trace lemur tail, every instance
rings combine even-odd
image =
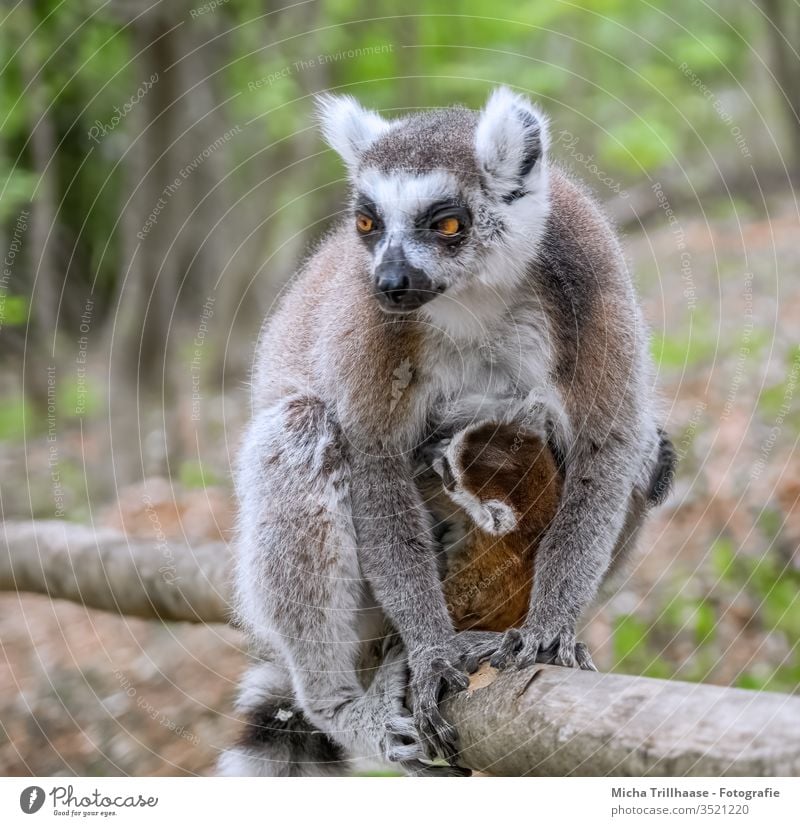
[[[271,663],[261,663],[250,670],[245,678],[236,709],[243,715],[245,726],[238,743],[223,753],[218,763],[217,774],[223,776],[297,777],[319,776],[339,776],[348,774],[350,766],[340,746],[312,725],[294,703],[294,699],[290,694],[282,696],[275,690],[273,679],[280,670]]]

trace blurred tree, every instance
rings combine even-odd
[[[769,52],[769,62],[773,79],[779,90],[779,95],[786,117],[792,150],[789,162],[794,164],[794,173],[800,173],[800,55],[797,50],[800,46],[800,6],[793,0],[759,0],[765,16],[770,47]]]
[[[773,123],[781,107],[790,119],[793,150],[799,145],[796,6],[791,0],[764,0],[721,7],[685,0],[662,4],[625,0],[543,3],[533,0],[464,1],[455,11],[412,0],[400,13],[392,3],[348,0],[339,3],[238,0],[209,8],[198,0],[84,0],[33,0],[10,8],[0,24],[0,45],[5,56],[0,75],[0,222],[6,249],[21,208],[33,212],[24,252],[2,290],[15,311],[0,328],[0,357],[16,360],[27,345],[31,375],[40,377],[44,351],[59,355],[62,336],[73,346],[87,301],[92,301],[92,340],[104,329],[104,347],[95,346],[93,364],[121,387],[162,390],[165,404],[187,396],[187,363],[204,304],[212,302],[214,317],[202,349],[202,375],[214,386],[246,375],[259,321],[307,246],[341,213],[345,200],[340,163],[316,135],[311,115],[313,94],[323,90],[351,93],[390,116],[414,108],[458,103],[478,108],[494,84],[507,83],[537,97],[552,116],[554,154],[614,206],[624,222],[659,209],[650,187],[655,179],[670,187],[670,201],[771,184],[770,170],[782,170],[784,142]],[[760,54],[767,52],[776,82],[764,92]]]

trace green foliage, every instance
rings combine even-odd
[[[186,461],[181,463],[178,475],[180,481],[182,485],[188,488],[203,488],[218,484],[220,480],[207,468],[199,461]]]
[[[717,349],[717,340],[713,326],[700,323],[694,323],[688,332],[682,332],[677,334],[657,333],[653,335],[651,343],[651,351],[658,367],[672,370],[689,368],[703,362],[712,361]]]
[[[759,408],[767,418],[780,425],[786,424],[800,431],[800,406],[797,401],[800,390],[800,347],[795,346],[788,353],[786,359],[786,372],[783,380],[764,389],[761,393],[758,400]]]
[[[313,190],[330,199],[326,184],[342,176],[340,164],[315,136],[310,118],[313,94],[326,89],[350,93],[389,114],[455,102],[480,108],[491,86],[503,82],[533,95],[550,111],[554,131],[567,130],[580,138],[579,151],[625,188],[642,180],[643,174],[681,174],[713,157],[722,167],[726,156],[738,159],[739,151],[714,102],[725,101],[735,113],[744,104],[740,80],[759,60],[744,44],[758,41],[765,24],[754,4],[743,4],[720,15],[695,0],[673,0],[668,7],[622,0],[588,0],[582,3],[543,3],[536,0],[468,0],[457,7],[437,8],[417,0],[398,13],[393,4],[360,0],[296,6],[268,13],[258,0],[238,0],[198,19],[182,21],[227,55],[221,71],[210,73],[204,93],[215,103],[226,100],[232,120],[264,131],[260,140],[231,143],[225,153],[250,156],[257,145],[269,183],[267,215],[280,206],[279,226],[307,226],[330,210],[309,213],[308,199],[293,205],[292,200]],[[110,298],[123,275],[118,219],[130,193],[130,146],[136,135],[134,118],[124,120],[98,145],[86,136],[95,121],[107,123],[142,82],[143,61],[138,44],[150,33],[137,33],[138,18],[128,23],[101,0],[78,3],[41,0],[15,5],[0,28],[0,49],[8,57],[0,78],[0,221],[7,223],[35,195],[29,131],[46,106],[58,146],[50,171],[56,177],[57,233],[72,254],[69,287]],[[659,342],[664,364],[677,366],[683,356],[676,341]],[[693,341],[687,359],[705,358],[713,352],[707,340]],[[591,172],[563,155],[556,144],[554,153],[594,185]],[[755,146],[757,119],[741,124]],[[299,145],[308,166],[294,167]],[[242,158],[230,157],[231,169]]]
[[[709,554],[708,567],[718,581],[708,594],[695,596],[677,588],[656,603],[648,602],[653,617],[652,622],[626,613],[616,618],[613,633],[614,667],[621,672],[698,681],[706,680],[722,658],[728,654],[726,643],[718,638],[719,619],[737,599],[752,606],[752,626],[784,635],[792,652],[780,666],[770,669],[747,665],[734,681],[738,687],[792,692],[800,682],[800,651],[795,643],[800,637],[800,572],[782,564],[773,554],[759,558],[736,552],[732,542],[723,538],[715,543]],[[668,664],[668,650],[676,643],[691,649],[693,654],[676,670]],[[691,582],[692,577],[680,575],[676,580],[681,583]]]
[[[21,441],[26,434],[26,404],[23,396],[7,396],[0,404],[0,441]]]
[[[6,325],[10,327],[22,326],[26,323],[29,313],[29,301],[25,296],[17,295],[4,295],[0,293],[0,325]]]

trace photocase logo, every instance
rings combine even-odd
[[[25,787],[20,796],[20,806],[23,812],[30,814],[38,812],[41,808],[45,799],[45,792],[41,787],[35,786]]]

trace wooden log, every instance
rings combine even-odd
[[[495,775],[598,776],[773,776],[800,774],[800,697],[700,684],[592,672],[538,664],[523,671],[497,672],[485,664],[472,679],[470,690],[447,699],[442,710],[460,731],[463,764]]]
[[[91,528],[57,519],[31,522],[4,522],[0,527],[0,590],[40,593],[123,615],[166,620],[225,624],[230,618],[231,595],[230,574],[232,563],[230,550],[224,542],[205,542],[194,545],[176,539],[150,540],[132,538],[113,530]]]
[[[500,674],[485,664],[472,679],[470,690],[444,699],[443,712],[460,730],[462,765],[494,775],[725,776],[763,776],[800,775],[800,697],[615,674],[604,674],[537,664],[523,671],[510,670]],[[224,542],[206,542],[193,547],[171,539],[167,544],[129,538],[113,530],[93,530],[70,522],[5,522],[0,529],[0,590],[37,592],[125,615],[193,622],[225,622],[229,619],[231,556]]]

